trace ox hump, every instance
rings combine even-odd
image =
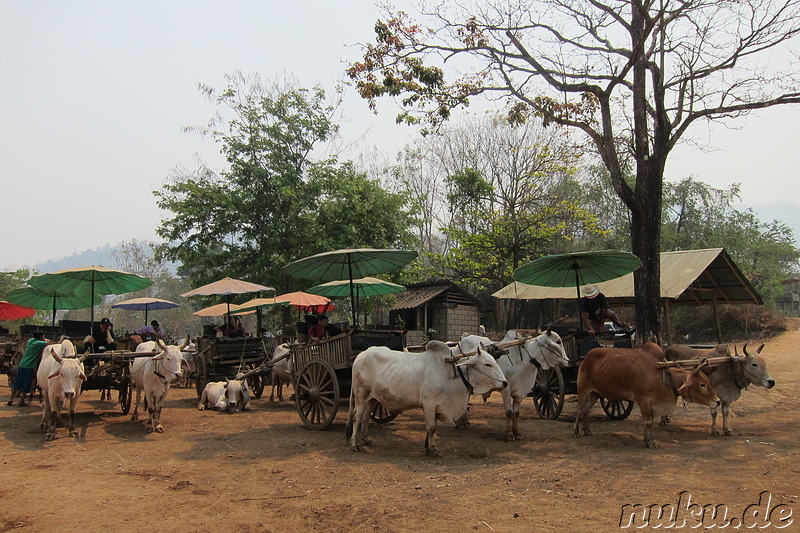
[[[429,352],[446,356],[452,355],[451,354],[450,348],[444,343],[440,341],[434,340],[430,340],[426,345],[426,352]]]

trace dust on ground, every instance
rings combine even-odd
[[[148,434],[141,422],[132,422],[112,403],[99,400],[99,391],[85,391],[78,405],[79,438],[69,438],[61,427],[55,440],[47,442],[39,426],[42,411],[38,401],[26,408],[4,406],[9,392],[4,378],[0,389],[0,502],[0,531],[109,531],[120,530],[277,532],[282,531],[593,531],[617,531],[623,504],[677,504],[681,491],[700,504],[723,504],[737,517],[766,490],[773,506],[781,504],[794,512],[792,530],[800,521],[800,461],[800,431],[796,422],[800,385],[799,353],[800,325],[796,320],[791,331],[769,342],[762,353],[777,384],[771,391],[752,387],[733,406],[733,437],[711,437],[708,408],[678,406],[670,426],[653,429],[659,449],[649,450],[642,445],[642,424],[638,409],[625,421],[606,421],[598,405],[593,411],[593,437],[573,439],[575,396],[569,396],[559,421],[537,419],[531,399],[524,402],[520,426],[526,441],[503,442],[504,419],[502,403],[497,393],[484,405],[474,397],[469,431],[440,426],[437,437],[442,459],[423,455],[424,425],[421,410],[401,414],[392,422],[370,430],[376,444],[363,453],[351,452],[344,439],[347,406],[343,402],[334,423],[325,431],[309,431],[301,422],[292,403],[269,403],[269,390],[251,403],[252,411],[232,414],[198,410],[194,389],[172,389],[163,414],[164,434]]]

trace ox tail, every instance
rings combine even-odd
[[[349,405],[348,416],[345,431],[346,438],[348,441],[351,437],[353,432],[354,414],[354,402],[355,404],[354,395],[354,387],[351,387],[351,392],[349,401]]]

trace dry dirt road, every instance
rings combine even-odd
[[[756,523],[762,516],[751,512],[766,507],[774,510],[771,522],[792,513],[787,531],[800,531],[800,431],[796,422],[800,391],[799,330],[771,340],[763,352],[777,386],[770,390],[750,388],[734,406],[733,437],[711,438],[708,409],[678,406],[671,427],[654,429],[658,450],[643,448],[641,419],[636,408],[628,421],[604,421],[598,405],[594,410],[593,437],[578,439],[571,437],[576,397],[570,396],[559,421],[537,419],[531,401],[524,402],[521,427],[527,440],[503,443],[502,405],[497,394],[484,406],[477,399],[472,408],[472,428],[464,432],[445,426],[438,433],[442,459],[423,456],[424,425],[420,411],[405,413],[373,433],[375,444],[364,453],[351,452],[344,440],[346,408],[343,404],[332,427],[314,433],[303,426],[291,403],[269,403],[266,396],[253,402],[251,412],[229,414],[197,410],[194,391],[174,388],[163,413],[164,434],[147,434],[141,424],[121,415],[110,402],[100,402],[98,391],[86,391],[79,404],[79,438],[69,438],[61,428],[55,441],[46,442],[39,428],[40,404],[25,408],[5,407],[8,390],[2,379],[0,415],[0,531],[235,531],[239,532],[332,531],[444,531],[463,532],[618,531],[624,504],[666,505],[691,496],[691,503],[725,505],[729,517],[741,517],[746,510]]]

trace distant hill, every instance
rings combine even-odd
[[[98,265],[108,267],[113,267],[112,260],[112,254],[119,249],[119,245],[114,246],[107,244],[103,247],[72,254],[63,258],[50,260],[33,266],[33,269],[39,273],[48,273],[61,270],[81,267],[93,265]]]

